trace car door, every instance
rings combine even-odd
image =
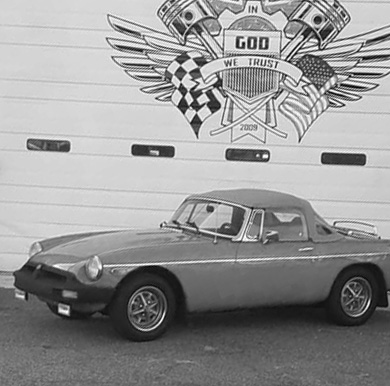
[[[242,307],[249,307],[267,305],[298,304],[311,303],[318,294],[313,289],[316,284],[316,244],[309,239],[307,225],[304,215],[299,209],[287,209],[258,210],[253,212],[243,241],[238,249],[236,264],[236,286]]]
[[[246,213],[244,208],[232,205],[217,202],[193,200],[186,203],[183,209],[174,220],[178,224],[187,232],[194,235],[194,239],[187,243],[182,243],[180,247],[174,246],[173,254],[177,256],[178,263],[170,265],[169,270],[177,277],[181,284],[186,297],[186,307],[189,312],[228,310],[239,307],[236,297],[238,291],[234,288],[235,266],[237,254],[238,243],[232,240],[241,230],[244,218]]]

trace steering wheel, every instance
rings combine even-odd
[[[222,224],[219,229],[220,232],[225,234],[234,235],[235,233],[235,232],[234,228],[233,228],[231,223],[226,222]]]

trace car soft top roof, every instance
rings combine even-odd
[[[260,189],[231,189],[229,190],[219,190],[198,194],[191,195],[188,199],[205,198],[220,201],[225,201],[253,208],[287,207],[302,207],[306,208],[311,205],[305,200],[289,194],[275,191]]]

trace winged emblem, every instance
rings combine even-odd
[[[244,15],[225,28],[219,23],[219,16],[228,6],[223,6],[224,0],[167,0],[158,11],[158,15],[171,33],[166,33],[108,14],[108,21],[112,28],[120,34],[120,38],[106,38],[109,45],[118,52],[113,59],[130,77],[145,84],[140,91],[154,96],[157,101],[171,103],[182,112],[197,137],[204,122],[215,113],[222,109],[221,126],[210,131],[211,137],[231,130],[231,142],[248,135],[265,143],[267,132],[286,139],[287,135],[284,127],[279,126],[279,116],[283,115],[289,119],[296,131],[300,142],[314,122],[328,109],[344,108],[348,103],[360,100],[364,94],[378,87],[380,79],[388,75],[390,71],[390,25],[355,36],[339,39],[338,35],[350,21],[350,16],[337,0],[289,0],[262,0],[262,15]],[[287,23],[283,31],[286,42],[282,47],[282,33],[265,16],[281,11],[287,18]],[[249,127],[254,131],[238,135],[238,127]],[[236,4],[235,13],[244,9],[247,1],[241,0],[241,6]],[[249,120],[253,125],[242,125]]]
[[[200,85],[202,81],[199,68],[211,60],[211,55],[201,44],[194,42],[179,43],[172,35],[166,34],[114,16],[109,15],[108,20],[113,29],[126,37],[122,39],[106,38],[111,47],[124,54],[112,57],[114,61],[131,77],[148,85],[141,88],[144,93],[153,94],[156,100],[163,102],[172,102],[180,109],[188,120],[197,136],[201,125],[206,118],[206,114],[211,115],[221,107],[216,95],[216,91],[210,90],[211,84],[207,84],[205,92]],[[203,119],[199,118],[201,113]]]
[[[155,98],[160,101],[165,102],[169,102],[175,87],[167,78],[166,73],[167,68],[179,55],[193,51],[201,53],[205,58],[210,59],[210,55],[201,44],[190,42],[185,44],[181,44],[172,36],[111,15],[108,15],[108,21],[112,28],[123,35],[124,39],[106,38],[111,47],[123,54],[111,57],[128,75],[136,80],[150,84],[140,89],[147,94],[155,94]]]
[[[327,62],[333,69],[337,76],[337,84],[330,90],[326,93],[329,99],[330,107],[337,108],[344,107],[346,102],[352,102],[360,100],[365,92],[373,90],[379,86],[378,80],[388,75],[390,71],[390,25],[382,28],[359,35],[343,39],[336,40],[328,45],[326,49],[320,50],[314,46],[301,49],[295,57],[298,59],[307,54],[311,54],[321,58]]]
[[[323,63],[322,67],[315,67],[317,77],[321,75],[321,71],[325,72],[324,65],[328,70],[328,81],[323,85],[317,86],[318,94],[311,98],[308,88],[312,87],[313,79],[304,79],[301,85],[301,91],[293,90],[279,108],[282,113],[293,121],[298,134],[299,140],[301,140],[314,121],[328,108],[337,109],[345,107],[347,103],[359,101],[366,93],[375,89],[380,85],[379,80],[390,73],[390,25],[382,28],[352,37],[332,41],[323,51],[314,45],[303,48],[294,56],[293,63],[299,65],[307,56],[312,56]],[[302,106],[306,100],[316,100],[315,104],[307,103],[308,107]],[[305,72],[310,74],[310,69]]]

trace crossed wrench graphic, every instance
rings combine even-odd
[[[321,49],[334,39],[349,22],[350,18],[348,13],[340,4],[338,0],[303,0],[296,3],[294,9],[284,8],[274,2],[270,3],[266,0],[261,0],[267,3],[268,11],[272,14],[280,10],[287,18],[288,22],[284,31],[286,36],[290,41],[283,47],[280,60],[288,61],[311,39],[315,40]],[[218,22],[218,12],[210,5],[208,0],[166,0],[159,10],[159,17],[181,44],[185,44],[188,35],[192,34],[200,41],[214,60],[224,56],[223,50],[216,39],[209,31],[206,23],[213,21],[215,31],[215,22],[221,30],[221,26]],[[236,106],[244,113],[232,122],[217,129],[211,131],[211,136],[227,131],[246,119],[249,118],[266,130],[285,139],[288,134],[273,126],[276,120],[274,104],[276,98],[281,100],[291,92],[283,78],[281,82],[279,91],[263,97],[253,108],[248,108],[243,102],[230,92],[219,87],[219,91],[228,99],[229,106],[227,112],[228,122],[231,122],[232,106]],[[266,123],[258,118],[255,114],[266,105]],[[291,3],[286,0],[283,4]]]
[[[274,95],[270,95],[263,99],[257,104],[253,108],[249,109],[235,96],[225,90],[219,90],[225,95],[244,113],[228,125],[225,125],[217,129],[213,130],[209,133],[213,136],[229,130],[240,123],[249,118],[266,130],[267,130],[283,138],[287,138],[287,133],[283,132],[276,128],[271,126],[264,122],[254,114],[271,101]],[[204,27],[195,29],[192,31],[208,50],[214,59],[217,59],[223,57],[223,51],[218,42],[209,33]]]

